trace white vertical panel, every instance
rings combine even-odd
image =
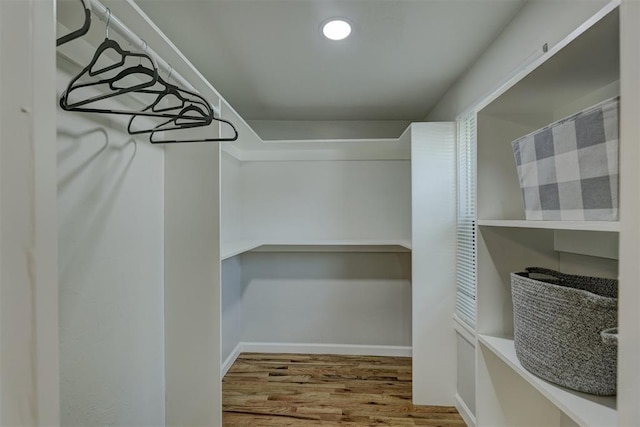
[[[638,283],[640,271],[640,198],[638,190],[640,183],[640,119],[640,51],[637,44],[640,39],[640,0],[624,0],[621,7],[621,87],[620,188],[621,193],[620,212],[621,229],[620,238],[620,288],[619,325],[620,331],[618,377],[618,406],[620,426],[640,425],[640,359],[640,287]]]
[[[223,362],[227,359],[239,343],[241,339],[241,328],[242,314],[241,310],[242,296],[242,266],[239,255],[222,261],[221,271],[222,301],[221,307],[222,323],[222,340],[221,347]]]
[[[455,239],[456,222],[455,153],[456,131],[455,123],[420,123],[412,125],[412,278],[413,332],[412,336],[413,354],[413,399],[415,404],[453,405],[456,386],[456,338],[452,321],[455,305],[456,282],[455,275]]]
[[[1,1],[0,6],[0,62],[2,66],[0,78],[0,350],[0,424],[4,426],[59,425],[58,357],[57,252],[55,139],[55,53],[53,41],[55,37],[53,1]]]
[[[221,242],[232,242],[241,240],[246,237],[243,236],[242,210],[243,206],[243,202],[241,180],[241,171],[242,163],[238,160],[222,150],[221,157]]]
[[[467,406],[471,414],[475,415],[476,400],[475,391],[475,344],[468,341],[461,335],[457,335],[457,393]]]
[[[35,273],[38,285],[35,297],[37,333],[36,341],[38,348],[36,367],[38,378],[38,389],[37,393],[39,425],[56,426],[60,424],[59,379],[59,339],[58,320],[59,316],[58,295],[58,237],[57,216],[56,147],[51,142],[56,126],[56,104],[51,100],[55,98],[55,50],[51,43],[42,43],[42,40],[52,40],[55,33],[55,1],[36,1],[32,1],[33,24],[30,29],[33,35],[31,54],[33,62],[33,112],[31,124],[35,143],[34,158],[36,220],[35,224],[37,269]]]
[[[221,426],[221,315],[219,221],[219,171],[220,149],[218,143],[172,144],[166,147],[165,160],[165,284],[166,426]]]
[[[34,386],[36,373],[32,361],[36,355],[33,346],[35,309],[31,295],[36,285],[29,265],[33,260],[33,201],[34,167],[31,153],[33,142],[29,135],[31,131],[29,117],[21,108],[31,108],[30,74],[33,70],[28,51],[31,47],[31,38],[24,28],[30,24],[29,2],[10,2],[0,3],[1,22],[0,27],[0,58],[3,64],[0,85],[1,100],[0,169],[0,328],[0,395],[1,401],[0,412],[2,425],[35,425],[37,418],[36,390]]]

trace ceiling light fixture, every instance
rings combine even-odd
[[[322,32],[325,37],[331,40],[337,41],[342,40],[348,37],[351,33],[351,25],[345,20],[341,18],[332,18],[324,23],[322,27]]]

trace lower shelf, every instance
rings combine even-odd
[[[616,397],[601,397],[575,391],[558,386],[541,379],[526,370],[520,363],[516,355],[513,338],[498,337],[483,335],[478,335],[478,342],[494,353],[504,362],[568,416],[581,426],[617,426]]]
[[[411,252],[411,242],[408,240],[370,240],[362,239],[360,240],[320,240],[286,241],[244,241],[228,242],[221,244],[221,260],[227,259],[245,252],[253,251],[258,252],[373,252]]]

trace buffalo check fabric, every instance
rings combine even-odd
[[[618,220],[618,176],[619,172],[618,157],[618,120],[619,98],[616,97],[522,137],[512,142],[520,184],[522,190],[527,220],[572,220],[579,221]]]

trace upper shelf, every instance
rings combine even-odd
[[[581,426],[617,426],[616,397],[602,397],[579,392],[555,385],[539,378],[528,371],[521,365],[517,357],[513,340],[509,338],[479,335],[477,340],[494,353],[518,374],[540,392],[563,412]]]
[[[411,252],[411,240],[379,240],[355,239],[353,240],[312,240],[296,241],[250,240],[222,243],[221,246],[221,261],[243,253],[252,251],[255,252]]]
[[[482,226],[495,227],[526,228],[561,230],[593,231],[620,232],[620,223],[617,221],[539,221],[517,220],[492,220],[482,219],[478,221],[478,225]]]

